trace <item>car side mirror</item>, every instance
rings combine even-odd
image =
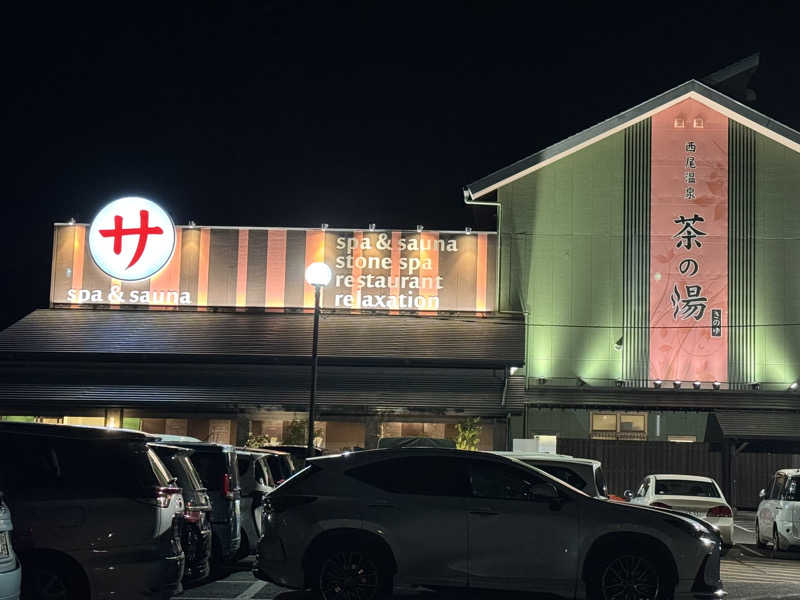
[[[759,493],[759,498],[763,500],[766,496],[766,492],[765,489],[761,489]]]
[[[559,494],[554,484],[546,482],[535,483],[531,488],[531,493],[533,501],[551,501],[559,499]]]
[[[633,492],[630,490],[625,490],[624,494],[623,495],[627,501],[630,501],[634,496]]]

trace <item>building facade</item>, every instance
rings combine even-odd
[[[780,424],[785,418],[795,422],[800,403],[795,392],[800,374],[800,280],[797,276],[800,164],[800,134],[693,80],[476,182],[464,189],[467,203],[497,203],[500,241],[499,310],[525,316],[525,366],[509,384],[513,395],[528,407],[515,426],[515,435],[555,434],[562,438],[622,442],[698,442],[725,449],[720,469],[729,469],[730,447],[767,445],[769,451],[796,453],[793,439]],[[727,473],[728,486],[737,477]],[[757,424],[745,432],[743,423]]]
[[[317,442],[332,451],[375,446],[380,437],[420,436],[456,438],[458,425],[479,416],[482,448],[506,447],[510,414],[522,410],[505,402],[507,372],[523,363],[524,336],[521,318],[498,313],[496,303],[497,233],[451,232],[174,226],[162,209],[143,199],[132,198],[113,202],[90,224],[55,224],[50,309],[35,311],[0,334],[0,412],[11,418],[134,427],[153,432],[192,435],[202,439],[243,444],[253,434],[265,441],[304,443],[303,426],[309,401],[314,290],[303,277],[311,262],[324,262],[332,267],[332,282],[322,291],[317,398]]]

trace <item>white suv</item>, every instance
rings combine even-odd
[[[766,488],[761,490],[760,495],[761,501],[758,508],[756,523],[756,540],[759,547],[766,547],[765,541],[772,541],[773,552],[786,550],[793,546],[800,546],[800,469],[782,469],[775,473]]]

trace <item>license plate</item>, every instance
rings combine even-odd
[[[9,548],[8,533],[3,531],[0,535],[0,558],[9,556]]]

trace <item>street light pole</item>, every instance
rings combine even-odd
[[[324,262],[316,262],[311,264],[306,268],[305,275],[306,281],[315,288],[312,349],[311,358],[311,374],[310,397],[308,413],[307,459],[314,456],[314,416],[318,363],[318,344],[321,289],[330,282],[332,275],[331,269]]]
[[[307,453],[307,458],[313,457],[314,447],[314,407],[317,383],[318,353],[319,320],[320,312],[320,306],[321,284],[315,284],[315,302],[313,322],[313,335],[311,361],[311,376],[310,397],[308,413],[308,430]]]

